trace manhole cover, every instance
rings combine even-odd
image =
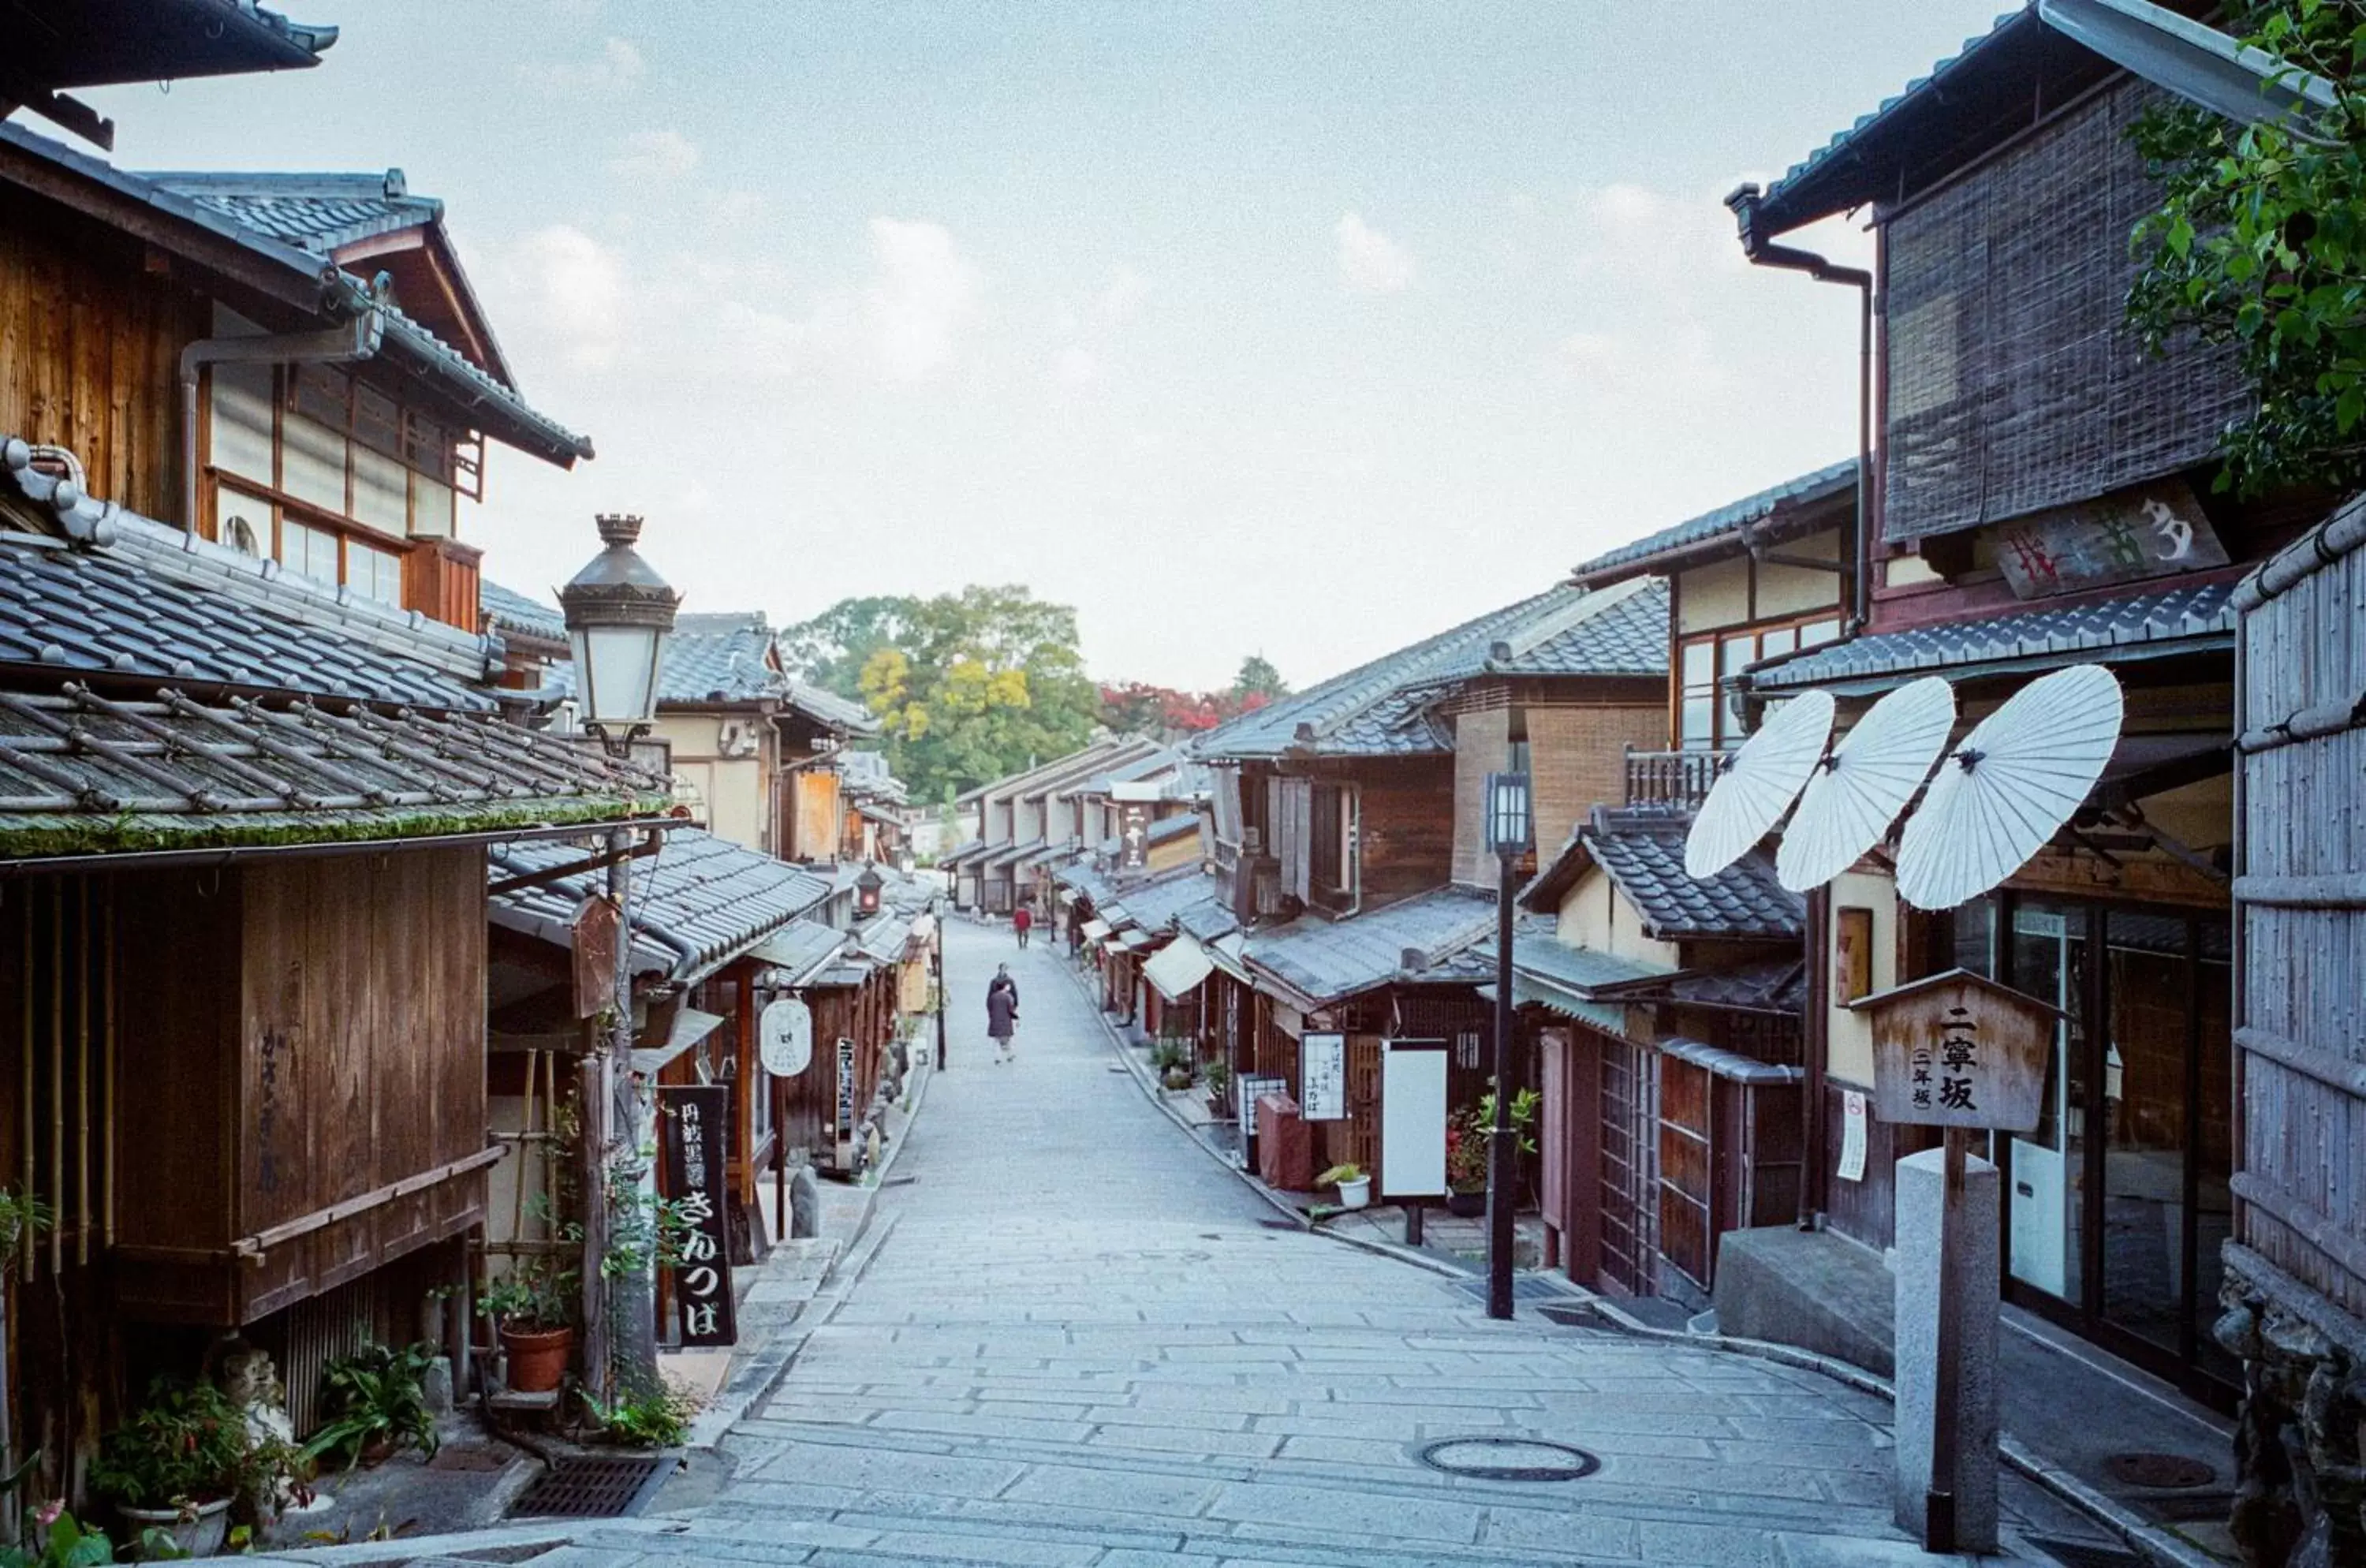
[[[2142,1451],[2110,1455],[2103,1462],[2109,1475],[2123,1484],[2147,1489],[2190,1489],[2207,1485],[2217,1478],[2215,1471],[2207,1463],[2180,1455]]]
[[[637,1512],[646,1490],[653,1491],[662,1460],[656,1458],[568,1457],[559,1458],[520,1498],[511,1510],[512,1517],[615,1517]]]
[[[1600,1459],[1585,1450],[1546,1439],[1482,1436],[1445,1438],[1416,1449],[1414,1458],[1430,1468],[1454,1476],[1490,1481],[1541,1483],[1572,1481],[1590,1475],[1600,1468]]]

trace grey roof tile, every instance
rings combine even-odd
[[[1581,581],[1602,581],[1622,575],[1621,569],[1640,570],[1641,563],[1672,552],[1696,547],[1741,532],[1746,526],[1774,516],[1775,513],[1849,493],[1856,483],[1857,462],[1851,457],[1790,479],[1598,555],[1575,569],[1573,576]]]
[[[1264,758],[1289,755],[1415,755],[1451,751],[1451,739],[1427,712],[1448,687],[1494,673],[1665,675],[1665,598],[1653,637],[1640,635],[1650,614],[1632,600],[1665,591],[1654,585],[1638,592],[1594,594],[1571,585],[1558,585],[1238,717],[1194,740],[1189,750],[1200,759]],[[1532,672],[1520,667],[1531,656],[1541,661]]]
[[[437,221],[445,210],[441,200],[411,195],[398,169],[370,174],[146,172],[140,176],[247,228],[326,257],[341,245]]]
[[[451,710],[488,709],[495,705],[487,682],[494,649],[492,641],[283,570],[276,562],[263,561],[110,505],[83,500],[62,515],[54,505],[58,481],[38,471],[0,464],[0,526],[16,532],[0,545],[0,661],[113,675],[143,675],[182,685],[224,685]],[[38,529],[62,525],[111,530],[113,543],[80,547],[33,536]]]
[[[1743,678],[1753,690],[1779,691],[2032,660],[2052,662],[2066,653],[2107,662],[2231,647],[2237,619],[2232,604],[2233,583],[2223,581],[2153,588],[2078,604],[2027,609],[2005,615],[1876,633],[1753,667]]]
[[[1144,881],[1126,885],[1121,890],[1124,907],[1134,923],[1148,931],[1161,931],[1178,919],[1186,909],[1211,903],[1222,903],[1222,886],[1217,879],[1196,867],[1167,873]]]
[[[1320,1006],[1387,984],[1422,979],[1430,964],[1448,960],[1493,930],[1495,899],[1474,890],[1449,886],[1336,921],[1313,915],[1250,934],[1243,953],[1250,967]],[[1417,952],[1427,961],[1411,971],[1404,964],[1407,953]]]
[[[1755,850],[1713,877],[1696,880],[1684,869],[1684,841],[1689,818],[1680,813],[1646,809],[1599,809],[1579,834],[1583,846],[1640,915],[1646,934],[1656,940],[1777,940],[1799,937],[1804,931],[1805,899],[1781,887],[1770,858]]]
[[[670,831],[659,855],[635,864],[628,904],[634,967],[685,983],[711,973],[826,899],[830,884],[789,864],[697,829]],[[589,871],[494,896],[489,905],[493,924],[559,942],[581,901],[604,888],[605,871]],[[582,858],[581,852],[560,842],[499,845],[489,855],[490,881],[554,868]]]
[[[480,614],[486,620],[504,630],[566,643],[569,635],[561,610],[486,579],[479,579]]]

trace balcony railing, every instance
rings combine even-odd
[[[1696,750],[1640,751],[1629,748],[1626,753],[1626,801],[1627,805],[1668,804],[1696,807],[1704,801],[1714,783],[1735,753],[1730,750]]]

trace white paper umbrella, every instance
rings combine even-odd
[[[1783,817],[1822,757],[1833,720],[1834,700],[1827,692],[1809,691],[1786,703],[1750,738],[1715,784],[1688,833],[1685,852],[1685,871],[1696,880],[1714,876],[1752,849]]]
[[[1880,840],[1930,773],[1945,746],[1956,714],[1953,691],[1944,678],[1926,677],[1887,694],[1867,712],[1809,779],[1786,831],[1776,859],[1777,878],[1786,889],[1803,893],[1843,873]]]
[[[1898,869],[1898,892],[1915,908],[1944,910],[1992,889],[2027,863],[2079,809],[2113,752],[2124,723],[2124,700],[2117,679],[2101,665],[2080,665],[2056,671],[2026,686],[1977,726],[1943,761],[1922,801],[1903,829]]]

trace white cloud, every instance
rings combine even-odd
[[[1131,321],[1139,312],[1150,291],[1150,281],[1130,267],[1121,266],[1114,271],[1109,283],[1098,295],[1095,302],[1096,313],[1101,321],[1113,326]]]
[[[570,226],[558,224],[530,234],[509,260],[508,273],[515,291],[526,298],[535,325],[570,367],[599,369],[614,362],[624,337],[628,289],[624,265],[617,256],[587,233]]]
[[[638,131],[624,139],[622,153],[609,163],[609,170],[619,177],[633,180],[681,179],[693,172],[700,161],[700,150],[695,142],[672,128]]]
[[[518,65],[519,78],[529,86],[554,96],[630,92],[638,85],[646,73],[646,62],[637,48],[626,40],[613,36],[605,39],[599,52],[587,60],[548,62]]]
[[[1344,286],[1356,292],[1372,294],[1396,293],[1406,288],[1414,279],[1414,265],[1412,256],[1393,240],[1368,224],[1356,211],[1346,211],[1335,227],[1339,268]]]
[[[959,333],[975,313],[981,283],[975,271],[960,254],[949,231],[938,223],[879,218],[872,219],[869,229],[881,276],[865,290],[862,306],[863,325],[880,373],[889,379],[913,381],[930,379],[951,365]]]
[[[1073,387],[1087,385],[1098,380],[1101,373],[1100,361],[1092,351],[1080,345],[1072,344],[1062,351],[1054,360],[1053,369],[1055,378],[1063,384]]]

